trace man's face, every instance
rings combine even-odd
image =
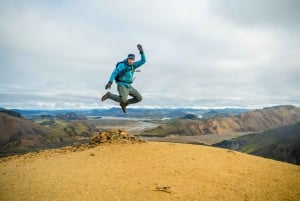
[[[129,65],[133,65],[134,63],[134,59],[131,58],[127,60]]]

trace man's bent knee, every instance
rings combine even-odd
[[[141,102],[142,100],[142,96],[137,96],[139,97],[136,97],[137,102]]]

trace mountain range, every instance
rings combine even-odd
[[[187,119],[181,118],[175,119],[169,122],[158,127],[144,132],[140,135],[147,136],[159,136],[164,137],[172,134],[181,135],[194,135],[217,134],[239,132],[260,132],[280,127],[282,126],[294,124],[300,121],[300,108],[289,105],[284,106],[278,106],[265,108],[239,114],[234,116],[220,117],[214,117],[207,119]]]
[[[209,118],[215,116],[231,116],[239,114],[245,112],[250,111],[249,109],[241,108],[235,108],[213,109],[204,109],[182,108],[130,108],[129,106],[125,115],[120,108],[115,108],[103,109],[93,109],[71,110],[67,109],[61,110],[28,110],[30,109],[24,110],[17,109],[15,110],[11,110],[19,113],[28,119],[43,115],[49,115],[54,116],[62,114],[71,113],[76,113],[77,115],[81,115],[93,117],[114,117],[148,119],[166,119],[166,118],[170,119],[183,117],[188,114],[193,114],[199,117],[204,118]]]
[[[235,115],[230,114],[224,115],[225,110],[218,116],[214,116],[207,119],[191,113],[188,111],[181,113],[179,110],[174,113],[186,114],[178,118],[160,121],[153,120],[160,123],[156,128],[139,133],[140,136],[160,137],[169,136],[202,136],[212,134],[217,134],[219,135],[240,132],[256,132],[257,134],[246,135],[231,141],[224,141],[213,146],[233,149],[244,152],[298,164],[299,158],[299,133],[300,108],[292,106],[275,106],[246,112]],[[81,113],[71,112],[63,113],[55,111],[50,114],[44,112],[40,115],[32,115],[30,119],[25,118],[15,110],[11,111],[2,109],[0,112],[0,155],[4,155],[48,148],[63,146],[74,143],[83,142],[87,140],[101,129],[104,121],[114,121],[109,119],[90,119]],[[116,123],[112,123],[113,128],[121,128],[120,123],[120,119]],[[231,138],[219,138],[222,140]],[[292,127],[287,126],[294,124]],[[150,122],[148,120],[143,123]]]

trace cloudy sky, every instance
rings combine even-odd
[[[105,92],[104,87],[117,62],[124,59],[128,53],[139,54],[135,44],[142,43],[147,57],[147,62],[136,75],[134,86],[143,96],[143,101],[134,107],[239,107],[260,108],[266,106],[285,104],[300,105],[300,0],[253,0],[249,1],[229,0],[225,1],[219,0],[167,0],[163,1],[157,0],[146,1],[132,0],[88,0],[84,1],[68,0],[51,0],[45,1],[23,0],[0,0],[0,107],[16,108],[95,108],[117,106],[113,101],[100,102],[100,98]],[[116,92],[115,83],[111,92]]]

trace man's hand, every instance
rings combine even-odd
[[[141,55],[143,53],[143,49],[141,44],[138,44],[137,47]]]
[[[106,85],[105,88],[106,90],[111,88],[112,82],[109,81]]]

